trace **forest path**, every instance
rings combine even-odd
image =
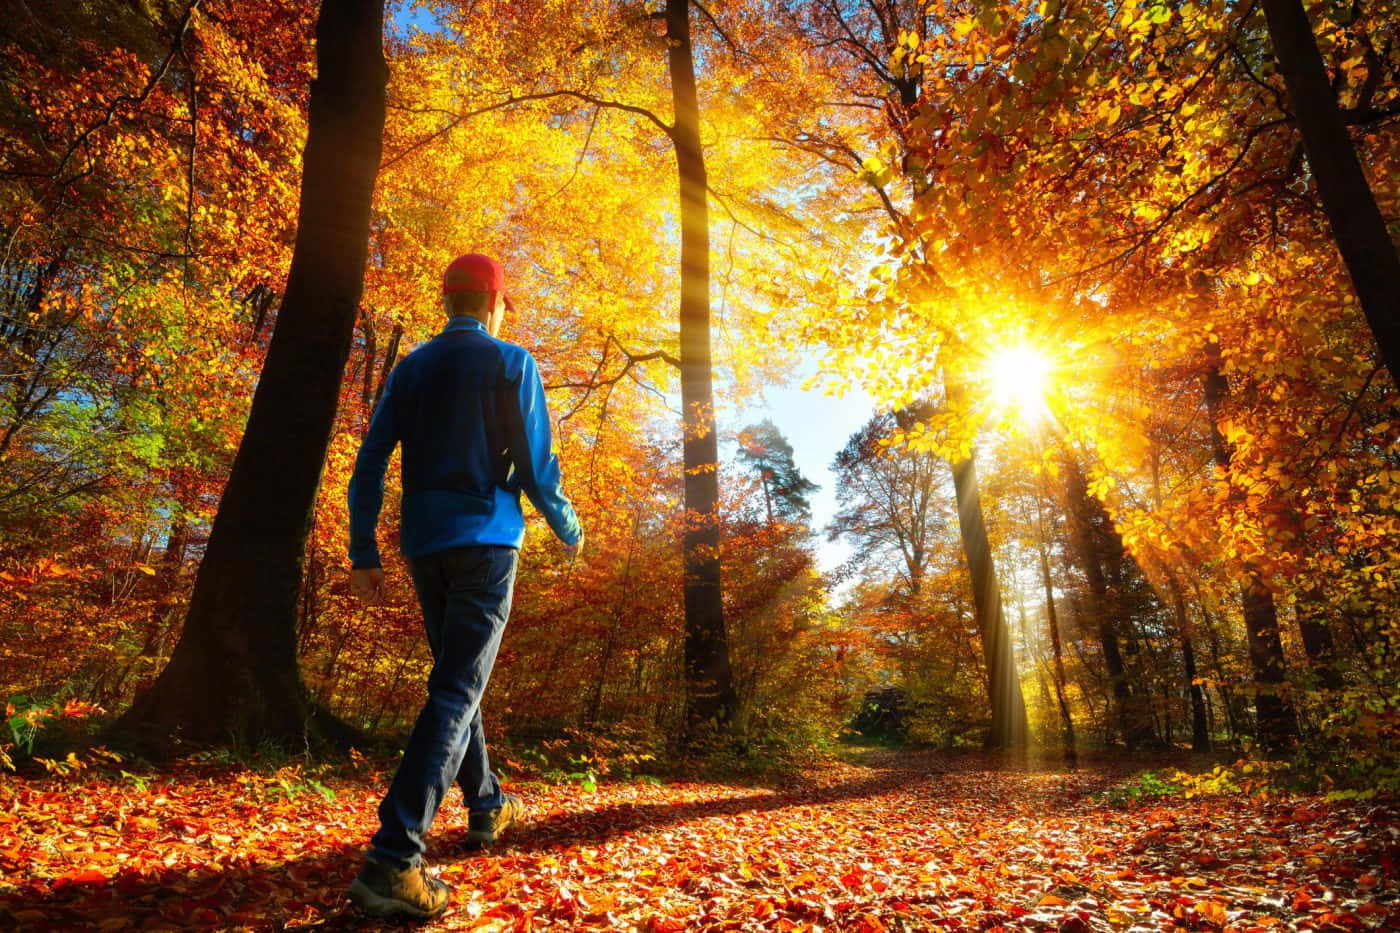
[[[1330,803],[1317,796],[1250,797],[1237,794],[1113,804],[1128,766],[1087,765],[1075,771],[928,753],[872,753],[776,788],[693,782],[605,782],[590,792],[576,786],[516,785],[529,807],[529,821],[498,847],[479,853],[465,850],[465,812],[455,799],[439,815],[427,858],[455,889],[451,908],[430,929],[852,930],[991,929],[1400,929],[1400,816],[1393,807],[1366,803]],[[334,799],[325,799],[308,778],[290,769],[274,774],[207,766],[114,781],[82,773],[64,778],[0,778],[0,926],[23,929],[294,929],[378,929],[382,924],[359,917],[345,902],[387,776],[381,770],[324,781]]]

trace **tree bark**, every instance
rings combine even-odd
[[[323,0],[316,29],[318,71],[311,88],[297,233],[287,285],[248,422],[200,566],[183,631],[169,663],[151,690],[141,696],[115,728],[157,752],[179,743],[208,744],[229,740],[290,746],[344,736],[339,723],[314,709],[302,680],[296,658],[295,626],[304,552],[358,310],[367,255],[372,191],[381,153],[387,70],[382,48],[383,0]]]
[[[598,666],[597,678],[583,725],[596,726],[600,716],[609,667],[617,636],[624,623],[626,606],[631,595],[630,578],[638,540],[642,514],[640,508],[634,514],[634,521],[624,566],[619,585],[621,591],[613,610]]]
[[[1260,744],[1269,752],[1279,752],[1291,747],[1298,738],[1298,725],[1295,710],[1286,695],[1286,672],[1274,598],[1257,566],[1247,559],[1243,564],[1242,606],[1252,670],[1255,678],[1257,731]],[[1211,344],[1208,352],[1204,386],[1214,460],[1220,471],[1221,481],[1227,483],[1233,453],[1220,428],[1220,408],[1229,390],[1227,380],[1221,368],[1218,344]]]
[[[1199,752],[1210,751],[1209,727],[1204,690],[1199,680],[1189,620],[1184,598],[1176,582],[1173,578],[1170,583],[1183,660],[1184,670],[1188,687],[1192,716],[1192,750]]]
[[[1334,665],[1337,659],[1334,637],[1326,619],[1326,607],[1320,594],[1314,590],[1298,593],[1296,600],[1296,615],[1303,646],[1318,686],[1328,690],[1341,689],[1346,684]]]
[[[1108,568],[1128,558],[1101,502],[1089,494],[1081,469],[1071,453],[1064,455],[1068,515],[1080,565],[1088,583],[1091,606],[1109,680],[1115,729],[1129,749],[1152,742],[1153,734],[1147,713],[1134,695],[1119,641],[1123,596],[1110,585]]]
[[[1380,355],[1395,381],[1400,382],[1400,260],[1350,138],[1301,0],[1262,0],[1272,42],[1313,177],[1339,249],[1364,314],[1379,347]]]
[[[986,740],[987,747],[1002,749],[1025,746],[1028,735],[1027,716],[1014,656],[1011,636],[1005,619],[1000,590],[982,512],[975,463],[972,456],[952,466],[962,543],[971,581],[974,608],[982,638],[992,719],[992,724]]]
[[[1061,638],[1053,590],[1053,585],[1047,553],[1043,541],[1037,545],[1040,562],[1046,602],[1047,621],[1052,647],[1053,670],[1056,698],[1063,726],[1063,751],[1068,762],[1077,761],[1077,754],[1073,720],[1066,696],[1067,691]]]
[[[683,417],[683,457],[686,524],[683,538],[684,572],[686,715],[687,740],[709,727],[722,730],[729,725],[736,705],[724,618],[718,504],[718,456],[713,399],[710,329],[708,183],[699,129],[699,110],[689,16],[689,0],[669,0],[665,11],[668,45],[668,64],[675,115],[671,133],[677,160],[679,179],[681,243],[680,358]]]

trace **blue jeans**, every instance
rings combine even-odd
[[[428,682],[428,700],[419,715],[393,781],[378,810],[381,825],[370,843],[375,856],[403,868],[417,864],[425,848],[424,837],[454,780],[461,786],[466,805],[473,810],[490,810],[505,802],[497,777],[490,770],[480,711],[481,699],[493,667],[511,605],[518,552],[507,546],[477,546],[452,549],[408,560],[423,614],[434,663]]]

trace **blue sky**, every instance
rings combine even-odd
[[[850,555],[850,548],[843,542],[828,542],[823,532],[836,511],[835,478],[829,468],[835,455],[876,410],[874,398],[859,390],[848,391],[843,397],[825,394],[818,388],[803,390],[800,384],[811,372],[799,372],[790,384],[764,390],[763,397],[739,408],[720,409],[718,416],[722,436],[769,417],[786,436],[794,448],[794,460],[804,475],[822,487],[811,496],[813,529],[818,533],[818,559],[822,570],[832,570]],[[721,455],[729,460],[733,455],[732,446]]]

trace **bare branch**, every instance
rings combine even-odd
[[[524,103],[564,97],[574,98],[592,104],[596,107],[625,112],[644,117],[654,124],[669,138],[673,138],[673,128],[648,109],[596,96],[576,90],[556,90],[515,96],[469,111],[460,113],[438,108],[415,108],[393,105],[392,109],[418,114],[437,113],[449,118],[444,125],[429,135],[415,142],[380,164],[381,171],[395,164],[416,150],[444,136],[472,118],[512,107]]]
[[[571,409],[559,418],[561,422],[569,419],[581,409],[594,391],[606,387],[610,394],[612,387],[625,378],[629,378],[648,390],[655,392],[653,388],[640,382],[632,371],[643,363],[660,361],[680,370],[680,360],[663,350],[656,350],[646,353],[632,353],[613,334],[607,334],[604,342],[603,353],[589,379],[583,382],[550,383],[544,387],[548,390],[569,388],[584,389],[584,393]],[[612,347],[616,349],[626,361],[620,370],[605,379],[601,376],[606,368]]]

